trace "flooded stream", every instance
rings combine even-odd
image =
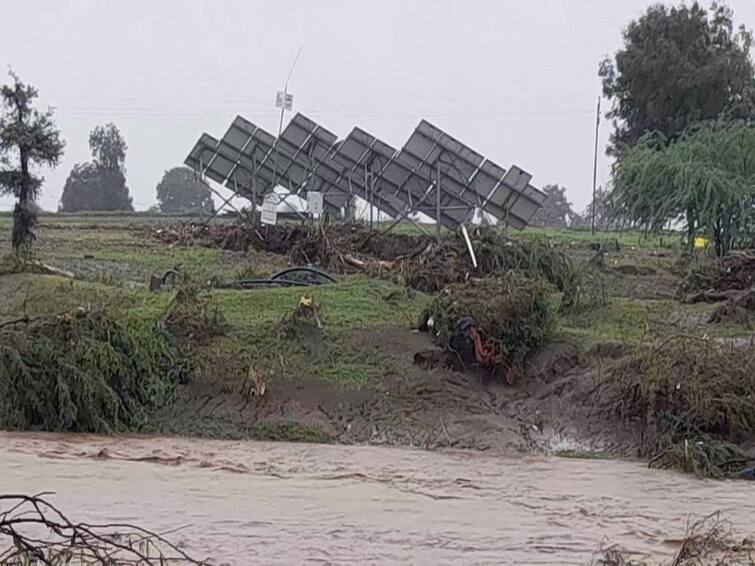
[[[52,500],[73,519],[92,522],[129,522],[162,532],[184,527],[169,537],[198,558],[212,557],[214,563],[255,564],[331,563],[335,564],[411,562],[417,564],[463,563],[586,564],[605,540],[642,554],[666,558],[674,552],[673,542],[683,536],[688,520],[719,510],[734,523],[737,534],[747,534],[755,507],[755,489],[747,482],[704,481],[670,472],[652,471],[638,463],[534,457],[508,458],[486,453],[421,451],[390,448],[217,441],[167,438],[108,438],[79,435],[0,433],[0,480],[3,493],[55,491]]]

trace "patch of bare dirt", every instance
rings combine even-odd
[[[523,378],[512,386],[486,376],[449,369],[443,361],[423,366],[415,362],[417,354],[439,352],[426,334],[404,330],[356,330],[351,336],[352,346],[365,352],[377,351],[390,358],[396,373],[381,381],[357,388],[349,388],[318,380],[291,377],[269,380],[261,398],[249,393],[245,375],[220,375],[186,385],[170,408],[153,417],[153,427],[160,432],[227,438],[256,437],[262,427],[293,427],[318,431],[322,439],[343,443],[404,445],[426,448],[459,448],[496,451],[506,453],[549,449],[552,438],[560,434],[581,432],[582,421],[567,422],[561,416],[576,381],[589,386],[589,378],[579,379],[581,359],[573,347],[563,344],[550,345],[532,359]]]

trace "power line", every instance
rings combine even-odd
[[[312,109],[306,111],[306,115],[319,116],[365,118],[415,118],[419,115],[447,118],[455,118],[497,116],[537,117],[542,116],[570,116],[591,115],[594,110],[582,109],[560,110],[500,110],[419,112],[386,112],[340,111]],[[101,108],[80,108],[66,109],[56,108],[55,113],[59,115],[80,116],[114,116],[137,117],[175,117],[198,116],[213,114],[223,115],[237,113],[253,115],[270,115],[270,108],[212,108],[185,110],[145,109]]]

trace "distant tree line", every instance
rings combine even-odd
[[[546,195],[546,199],[543,205],[532,218],[530,224],[535,227],[552,228],[590,228],[592,224],[593,206],[595,217],[595,228],[599,230],[617,230],[629,227],[633,224],[618,210],[610,197],[612,192],[606,188],[597,188],[594,202],[590,202],[582,211],[575,211],[571,202],[567,201],[566,188],[555,184],[550,184],[543,187],[543,191]]]

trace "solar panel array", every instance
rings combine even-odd
[[[481,210],[516,228],[523,229],[546,200],[545,194],[530,184],[531,175],[514,165],[507,171],[425,120],[421,121],[400,151],[356,126],[341,142],[333,133],[299,113],[290,122],[278,138],[240,116],[236,117],[223,137],[219,140],[207,134],[201,136],[185,160],[186,165],[257,204],[261,203],[265,195],[280,185],[297,196],[311,190],[322,192],[325,211],[338,214],[353,196],[358,196],[389,216],[396,218],[415,212],[425,213],[442,225],[453,229],[470,219],[476,210]]]

